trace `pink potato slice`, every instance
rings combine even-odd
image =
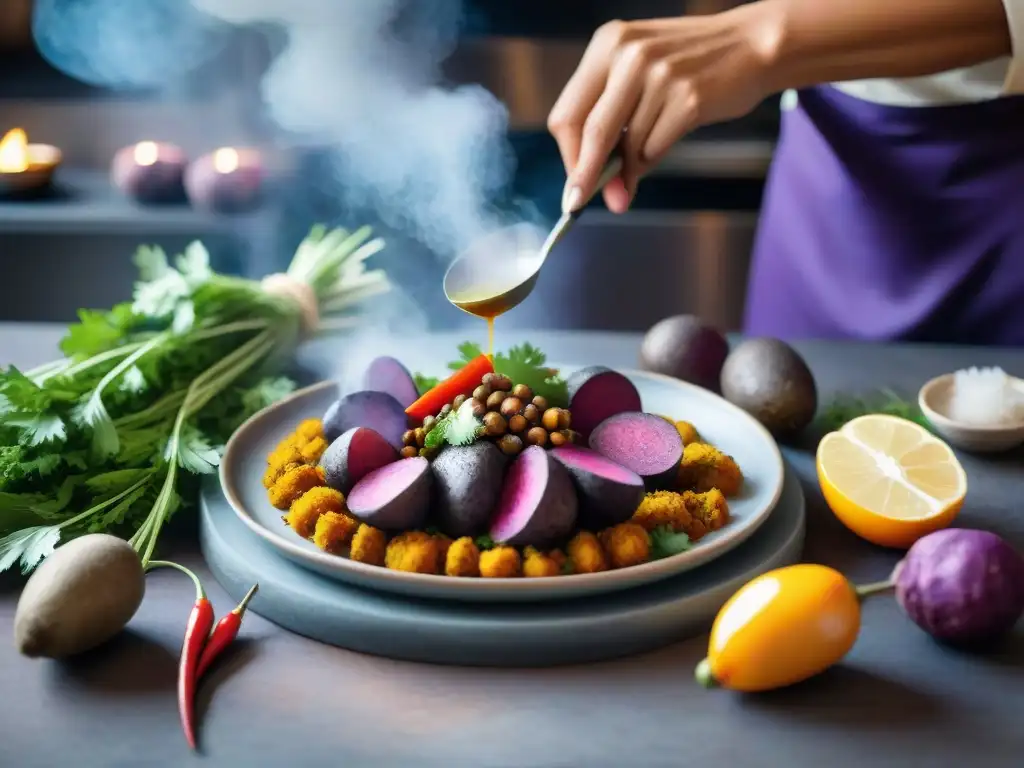
[[[387,464],[369,473],[356,483],[347,497],[347,504],[350,514],[363,522],[386,531],[401,531],[419,528],[425,523],[428,514],[432,487],[432,474],[428,460],[423,457],[409,457]]]
[[[634,472],[643,478],[647,489],[669,487],[674,484],[683,454],[683,442],[674,425],[659,416],[641,412],[625,412],[610,417],[597,426],[592,433],[589,444],[592,449],[614,462]]]
[[[578,511],[578,500],[569,474],[562,464],[550,456],[549,452],[538,446],[528,446],[514,461],[506,474],[505,481],[490,529],[490,536],[496,542],[516,546],[549,547],[567,537],[575,527]]]

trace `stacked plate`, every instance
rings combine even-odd
[[[804,511],[799,483],[786,470],[779,448],[764,428],[744,412],[710,392],[674,379],[642,372],[623,371],[639,389],[645,411],[693,422],[703,438],[733,456],[745,474],[742,492],[730,500],[731,522],[681,554],[621,570],[530,579],[471,579],[400,572],[352,561],[323,551],[295,535],[269,503],[262,480],[268,452],[304,418],[319,417],[339,395],[337,385],[328,381],[308,388],[256,415],[238,430],[227,446],[218,484],[210,483],[203,493],[203,546],[211,567],[230,592],[242,593],[253,580],[262,586],[253,609],[284,627],[337,645],[383,655],[437,662],[510,665],[578,662],[651,648],[707,629],[715,613],[732,592],[759,572],[797,560],[802,547]],[[597,634],[580,631],[591,626]]]

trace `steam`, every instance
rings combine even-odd
[[[508,184],[513,160],[505,141],[507,114],[502,104],[482,88],[473,86],[450,89],[439,85],[439,64],[449,52],[461,13],[459,0],[415,0],[418,14],[402,18],[412,28],[400,39],[390,26],[407,4],[392,0],[347,0],[341,3],[318,0],[192,0],[197,8],[229,23],[278,22],[288,33],[288,46],[278,56],[262,83],[262,97],[271,117],[282,129],[337,151],[334,172],[349,204],[358,207],[370,205],[387,225],[413,231],[422,242],[440,255],[454,255],[501,222],[489,203]]]
[[[515,162],[506,140],[507,111],[489,92],[478,86],[448,87],[442,83],[440,65],[453,46],[461,17],[461,0],[109,0],[35,0],[34,31],[39,48],[54,66],[87,83],[117,88],[143,87],[170,90],[183,83],[189,73],[220,51],[230,27],[272,23],[285,31],[288,43],[272,63],[261,84],[262,100],[269,116],[293,141],[330,149],[335,161],[325,169],[347,208],[373,209],[385,224],[412,235],[443,259],[453,257],[482,235],[507,222],[492,204],[508,187]]]

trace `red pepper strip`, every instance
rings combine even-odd
[[[194,750],[196,746],[194,712],[197,664],[214,620],[213,608],[206,596],[200,581],[193,572],[181,565],[167,561],[150,561],[146,568],[165,567],[172,567],[186,574],[192,579],[196,589],[196,600],[188,620],[179,663],[178,694],[179,713],[188,744]]]
[[[204,649],[199,661],[196,673],[196,679],[200,680],[210,665],[237,636],[243,616],[248,604],[257,591],[259,585],[255,583],[235,609],[221,618],[215,627]]]
[[[444,406],[451,403],[458,395],[469,397],[481,382],[483,375],[494,372],[493,361],[486,355],[479,355],[449,377],[426,392],[406,409],[407,415],[421,422],[427,415],[437,415]]]

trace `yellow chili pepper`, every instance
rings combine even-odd
[[[695,677],[706,687],[719,686],[737,691],[754,692],[788,686],[818,674],[842,659],[855,644],[861,625],[860,598],[892,587],[889,582],[857,588],[836,570],[821,565],[801,564],[773,570],[752,580],[731,597],[719,612],[712,627],[707,658],[698,665]]]

